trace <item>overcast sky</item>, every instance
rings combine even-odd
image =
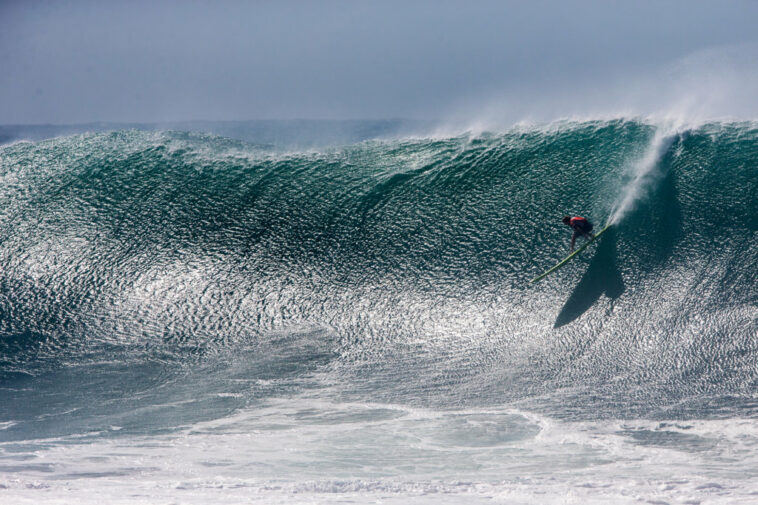
[[[70,1],[0,0],[0,123],[69,123],[93,121],[163,121],[192,119],[401,118],[437,119],[469,112],[494,115],[544,116],[659,107],[674,100],[700,108],[706,100],[714,101],[713,109],[728,114],[754,114],[758,78],[758,1],[751,1],[520,1],[218,1]]]

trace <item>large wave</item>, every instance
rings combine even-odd
[[[757,300],[758,228],[758,130],[753,123],[714,123],[673,132],[640,120],[556,123],[477,135],[362,142],[338,149],[290,153],[210,135],[129,130],[17,143],[0,149],[0,365],[5,379],[62,366],[104,362],[198,364],[215,355],[247,351],[262,377],[323,371],[348,394],[370,391],[373,396],[427,403],[462,404],[515,401],[548,402],[558,392],[568,399],[578,387],[593,394],[576,403],[577,409],[647,414],[702,408],[704,398],[750,395],[758,378]],[[616,222],[596,248],[536,286],[527,281],[566,255],[570,233],[559,221],[564,214],[582,214],[597,224]]]

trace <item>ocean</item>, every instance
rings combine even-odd
[[[727,504],[758,503],[758,128],[754,122],[712,122],[678,126],[636,117],[516,125],[495,131],[452,133],[402,121],[262,122],[0,128],[0,502],[10,504],[365,504]],[[535,285],[529,281],[567,255],[571,233],[560,221],[564,214],[585,216],[597,226],[614,223],[607,233],[569,264]]]

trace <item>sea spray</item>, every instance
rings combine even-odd
[[[647,198],[650,192],[667,174],[660,162],[677,139],[681,136],[682,132],[674,128],[664,127],[657,129],[642,157],[631,163],[625,176],[628,180],[620,192],[606,224],[616,224],[638,206],[640,202]]]

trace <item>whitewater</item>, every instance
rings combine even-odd
[[[718,121],[687,125],[622,118],[519,125],[494,131],[429,135],[383,122],[247,123],[167,129],[141,126],[58,131],[4,127],[0,135],[0,323],[0,503],[161,504],[493,503],[512,504],[717,504],[758,502],[758,128],[754,122]],[[614,226],[570,264],[534,286],[528,281],[567,255],[570,232],[560,221],[566,213]]]

